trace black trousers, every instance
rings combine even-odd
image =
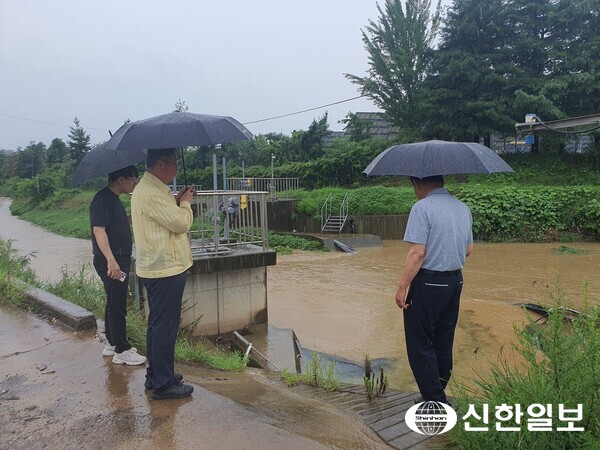
[[[123,272],[127,274],[127,278],[123,281],[111,279],[107,275],[107,260],[102,256],[95,255],[93,261],[94,266],[103,283],[107,298],[105,309],[105,333],[109,344],[116,347],[115,352],[120,353],[131,348],[127,338],[126,327],[127,302],[129,273],[131,261],[130,256],[115,256],[115,259]]]
[[[458,319],[460,298],[463,280],[461,271],[451,275],[428,274],[421,271],[416,276],[410,286],[407,298],[408,308],[404,310],[404,323],[406,343],[409,362],[414,376],[424,401],[434,401],[447,402],[444,390],[450,378],[452,369],[452,353],[455,330]]]
[[[180,323],[182,299],[186,281],[186,272],[170,277],[153,279],[147,278],[140,278],[147,292],[149,310],[147,334],[147,356],[149,364],[147,368],[146,377],[152,380],[153,389],[159,392],[168,388],[175,382],[174,373],[174,354],[176,338]]]

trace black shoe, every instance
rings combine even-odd
[[[144,385],[146,390],[151,390],[153,389],[152,380],[151,378],[147,377],[146,378]],[[174,375],[176,383],[181,383],[183,379],[183,375],[179,373],[175,372]]]
[[[168,388],[160,392],[153,391],[152,399],[156,400],[171,399],[178,399],[190,396],[194,390],[193,386],[180,383],[175,383]]]

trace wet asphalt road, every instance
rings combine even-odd
[[[110,358],[100,356],[103,346],[92,332],[74,332],[49,319],[40,318],[32,313],[0,306],[0,449],[60,449],[103,448],[126,449],[263,449],[297,448],[301,449],[342,448],[346,449],[387,448],[359,419],[345,414],[328,404],[303,397],[289,391],[281,384],[252,369],[240,374],[232,374],[194,367],[178,367],[187,381],[195,386],[193,397],[182,400],[153,401],[143,388],[145,368],[113,365]]]

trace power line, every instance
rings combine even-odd
[[[26,118],[17,116],[5,114],[0,113],[0,116],[33,122],[46,124],[59,126],[64,127],[69,127],[72,125],[66,125],[66,124],[44,121],[43,121],[35,119]],[[104,128],[86,127],[86,129],[96,130],[101,131],[108,131],[110,130]]]
[[[355,100],[364,97],[364,95],[360,95],[355,97],[350,98],[303,110],[285,114],[271,117],[247,122],[243,123],[245,125],[268,121],[316,110],[335,105]],[[64,127],[68,127],[72,126],[60,123],[45,121],[0,113],[0,116],[10,118],[38,123],[46,124]],[[85,129],[95,130],[102,131],[111,131],[105,128],[89,127],[85,127]]]
[[[358,99],[364,97],[362,95],[355,97],[335,102],[323,105],[316,107],[303,110],[291,113],[281,115],[262,119],[246,122],[242,125],[247,125],[262,122],[268,121],[280,118],[299,114],[315,110],[322,109],[322,108],[347,102]]]

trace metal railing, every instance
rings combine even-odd
[[[331,214],[332,208],[332,198],[333,198],[331,193],[329,193],[324,203],[321,208],[321,229],[322,231],[327,221]]]
[[[193,199],[192,206],[194,213],[194,223],[190,232],[192,247],[192,253],[194,257],[227,253],[232,252],[236,247],[250,244],[261,246],[264,252],[268,249],[267,198],[268,192],[262,191],[246,191],[232,190],[230,191],[199,191]]]
[[[244,178],[227,178],[227,189],[238,190],[247,190],[264,191],[268,192],[270,198],[275,198],[277,192],[281,192],[289,190],[294,190],[299,189],[299,178],[255,178],[248,177]]]
[[[171,185],[167,185],[167,187],[172,190],[171,191],[175,193],[179,192],[180,189],[186,188],[190,185],[176,184],[177,185],[169,184]],[[196,191],[201,191],[202,187],[200,184],[191,184],[192,188]]]
[[[333,215],[333,206],[332,208],[333,197],[331,193],[329,193],[321,209],[321,232],[334,231],[341,232],[346,222],[348,215],[348,193],[346,192],[340,204],[338,216]]]
[[[344,218],[344,223],[348,215],[348,193],[346,192],[344,197],[341,203],[339,212],[339,216]]]

